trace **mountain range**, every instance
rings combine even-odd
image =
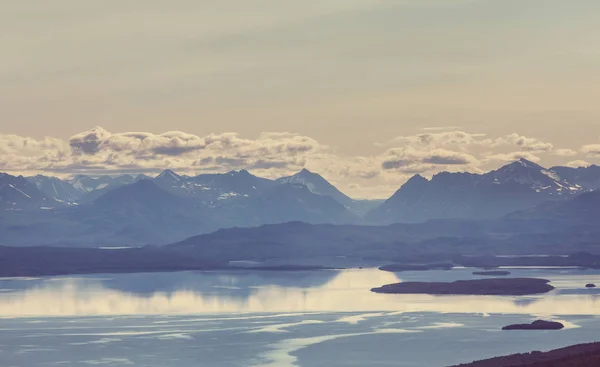
[[[0,174],[0,245],[131,246],[172,243],[194,235],[213,232],[221,228],[250,227],[296,221],[315,224],[359,224],[380,225],[394,223],[416,223],[434,220],[494,220],[506,217],[505,223],[518,220],[519,216],[532,216],[531,210],[542,210],[536,213],[555,213],[557,205],[564,202],[576,203],[578,199],[598,188],[600,181],[600,168],[596,166],[584,168],[555,167],[547,169],[523,159],[484,174],[442,172],[428,179],[416,174],[391,197],[384,201],[353,200],[321,176],[305,169],[292,176],[272,180],[255,176],[245,170],[220,174],[180,175],[168,169],[154,178],[142,175],[130,175],[93,177],[80,175],[68,180],[45,176],[22,177]]]
[[[484,174],[442,172],[433,176],[431,181],[416,174],[409,180],[388,200],[368,214],[368,220],[373,223],[420,222],[432,219],[456,218],[469,219],[488,219],[497,218],[512,212],[536,206],[548,201],[564,200],[588,191],[595,189],[593,175],[597,174],[600,180],[600,170],[595,166],[579,169],[590,174],[575,175],[573,169],[565,167],[546,168],[527,160],[520,160]]]

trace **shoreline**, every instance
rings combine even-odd
[[[529,367],[544,367],[548,366],[557,367],[595,367],[600,366],[600,342],[592,342],[594,343],[580,344],[553,350],[546,352],[535,351],[528,353],[516,354],[504,356],[457,365],[450,367]]]

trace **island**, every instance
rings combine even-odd
[[[530,353],[516,354],[508,356],[494,358],[456,366],[452,367],[530,367],[535,366],[576,367],[593,367],[600,366],[600,343],[590,343],[572,346],[547,352],[535,351]]]
[[[503,271],[497,270],[499,271],[477,271],[472,273],[473,275],[484,276],[506,276],[511,274],[511,272],[507,271]]]
[[[548,321],[542,320],[537,320],[529,324],[519,324],[509,325],[502,328],[502,330],[560,330],[564,328],[563,324],[559,322]]]
[[[507,296],[517,296],[541,294],[552,291],[555,288],[549,284],[549,280],[534,278],[489,278],[491,279],[461,280],[453,282],[405,282],[385,285],[381,287],[371,289],[372,292],[386,294],[419,294],[442,295],[484,295]]]

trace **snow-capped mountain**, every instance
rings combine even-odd
[[[35,184],[30,182],[22,176],[14,176],[4,173],[0,173],[0,210],[14,211],[31,210],[46,210],[56,208],[60,203],[50,197],[48,197],[37,188]]]
[[[578,185],[571,184],[553,172],[525,159],[517,161],[485,174],[457,173],[442,172],[433,176],[431,180],[417,175],[410,179],[389,199],[380,206],[369,213],[368,217],[371,222],[378,223],[409,222],[419,222],[435,219],[451,218],[474,219],[496,218],[515,211],[533,207],[546,201],[567,199],[588,190]]]
[[[569,167],[555,166],[549,170],[562,180],[569,182],[569,183],[579,185],[587,189],[594,190],[600,189],[600,166],[594,165],[589,165],[591,166],[574,168]]]
[[[38,189],[48,197],[52,198],[59,202],[68,203],[77,203],[84,193],[76,188],[70,183],[55,177],[40,175],[25,178],[30,182],[33,183]]]
[[[86,241],[93,241],[99,245],[125,243],[129,245],[162,244],[170,242],[176,238],[184,238],[191,235],[215,230],[219,228],[213,221],[210,214],[200,202],[180,197],[167,192],[158,187],[151,179],[141,179],[129,185],[124,185],[108,191],[91,203],[83,204],[73,209],[64,215],[69,219],[69,225],[75,228],[80,228],[93,223],[84,233],[76,233]]]
[[[301,171],[291,176],[279,178],[275,182],[282,184],[290,183],[293,184],[300,184],[305,186],[314,194],[331,197],[339,203],[348,207],[353,204],[354,200],[344,194],[320,175],[312,172],[307,169],[302,169]]]
[[[236,171],[220,174],[203,174],[196,176],[181,176],[170,170],[165,170],[154,179],[155,183],[164,190],[179,196],[201,199],[205,202],[215,205],[228,200],[238,198],[245,198],[258,195],[266,189],[276,185],[273,181],[255,176],[251,174],[246,170]]]
[[[131,176],[133,175],[107,176],[101,176],[95,177],[84,175],[78,175],[70,180],[65,181],[70,184],[81,193],[79,200],[82,203],[91,202],[108,192],[116,188],[134,183],[140,180],[150,178],[144,175]]]
[[[517,184],[527,186],[539,193],[551,196],[569,196],[586,191],[581,185],[569,183],[553,170],[549,170],[533,162],[523,159],[518,160],[497,170],[487,173],[482,177],[489,179],[496,185]]]
[[[191,177],[166,170],[154,178],[124,175],[116,177],[106,176],[94,177],[79,175],[68,181],[42,176],[26,178],[0,174],[0,235],[16,244],[69,244],[80,245],[168,243],[196,234],[232,227],[247,227],[292,221],[312,223],[361,223],[359,204],[369,204],[349,198],[319,175],[306,170],[274,181],[255,176],[244,170],[218,174],[203,174]],[[586,192],[595,181],[595,166],[585,169],[545,168],[527,160],[520,160],[485,174],[441,172],[429,180],[416,174],[390,198],[367,214],[365,223],[377,225],[400,222],[421,222],[433,219],[494,219],[514,212],[526,210],[547,202],[561,202]]]
[[[137,181],[139,176],[123,175],[115,177],[106,175],[95,177],[84,175],[77,175],[72,179],[67,181],[75,188],[81,192],[90,192],[129,184]]]

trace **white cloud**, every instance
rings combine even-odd
[[[425,133],[408,136],[403,136],[397,137],[389,141],[386,145],[405,145],[425,147],[439,147],[457,145],[470,145],[479,143],[485,140],[486,134],[477,134],[458,131],[445,131],[447,132]]]
[[[507,145],[511,145],[516,146],[520,150],[524,152],[547,152],[553,150],[553,144],[534,138],[523,136],[516,133],[512,133],[503,137],[501,137],[495,140],[492,145],[500,146]]]
[[[555,155],[563,157],[571,157],[577,155],[577,153],[575,150],[569,149],[556,149],[554,152]]]
[[[31,174],[43,172],[60,175],[78,174],[155,173],[167,168],[188,174],[246,169],[257,175],[273,178],[294,173],[304,167],[319,173],[352,196],[361,197],[386,197],[412,175],[419,174],[430,176],[441,171],[458,171],[483,172],[520,158],[538,162],[544,157],[573,157],[579,153],[567,148],[553,150],[553,144],[539,139],[513,134],[497,137],[461,131],[441,131],[397,137],[389,141],[379,154],[364,156],[345,154],[310,137],[290,132],[265,132],[254,138],[247,138],[232,132],[200,136],[178,131],[172,131],[159,134],[144,132],[113,133],[99,126],[64,140],[49,137],[36,139],[14,135],[0,135],[0,170],[16,173]],[[581,151],[592,156],[600,156],[600,145],[587,145]],[[588,161],[580,161],[572,159],[571,165],[587,165]]]
[[[487,160],[492,161],[510,162],[515,161],[521,159],[526,159],[533,162],[540,162],[541,158],[533,153],[525,151],[520,152],[516,152],[504,153],[494,154],[487,157]]]
[[[596,157],[600,156],[600,144],[589,144],[591,145],[586,145],[582,147],[581,151],[587,155]]]
[[[585,167],[587,167],[591,165],[590,163],[584,160],[574,160],[576,161],[571,161],[567,163],[566,162],[566,166],[574,168]]]
[[[443,167],[454,166],[463,166],[475,165],[479,163],[475,157],[467,153],[448,150],[440,148],[419,150],[412,147],[396,148],[389,149],[384,155],[380,166],[385,170],[396,170],[403,172],[419,173],[432,170],[439,166]]]

